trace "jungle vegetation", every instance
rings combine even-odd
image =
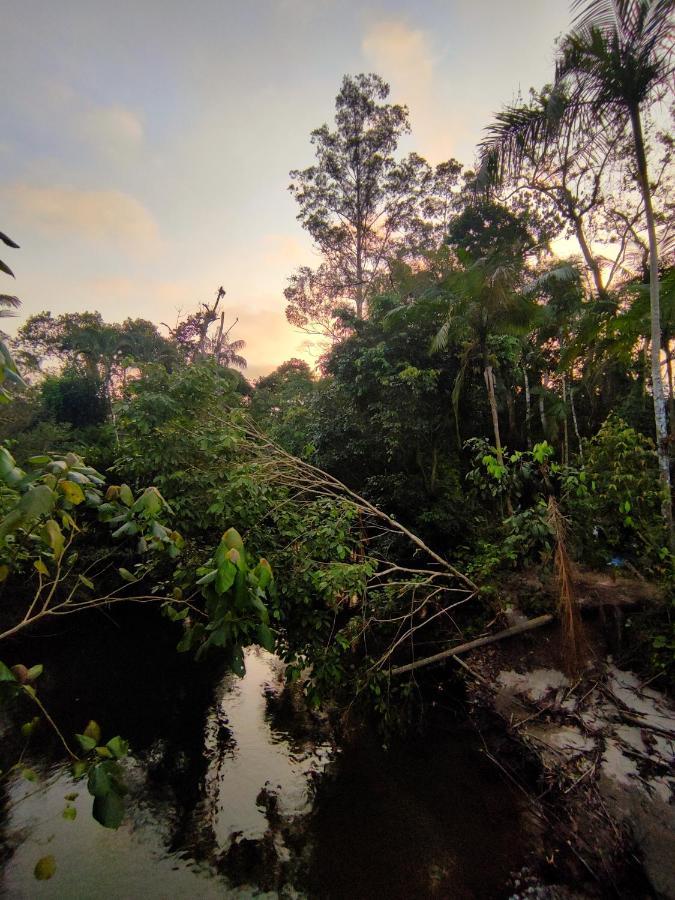
[[[391,672],[429,647],[469,638],[501,613],[503,575],[555,564],[551,499],[568,522],[569,552],[577,564],[600,569],[623,565],[664,586],[673,584],[671,467],[675,433],[674,379],[675,329],[671,21],[674,0],[587,0],[575,3],[573,30],[559,45],[552,82],[495,116],[472,168],[451,159],[436,167],[398,147],[410,127],[406,107],[390,102],[388,85],[374,73],[345,77],[337,95],[334,122],[311,133],[315,164],[290,174],[300,224],[312,237],[320,263],[290,273],[284,296],[289,321],[326,341],[316,368],[294,358],[252,384],[243,376],[245,348],[219,310],[224,291],[171,329],[140,319],[107,324],[96,311],[32,314],[0,349],[0,682],[26,742],[46,715],[36,690],[40,660],[14,660],[12,638],[57,617],[124,603],[156,606],[158,628],[173,628],[178,652],[220,655],[235,672],[243,672],[243,649],[254,642],[281,655],[313,704],[362,702],[393,726],[407,715],[413,684]],[[87,774],[98,820],[115,828],[124,813],[117,761],[128,749],[120,736],[104,740],[94,722],[80,736],[59,735],[79,774]],[[664,601],[633,625],[632,664],[667,682],[673,677],[673,608]],[[563,257],[557,250],[563,237],[575,239],[579,254]],[[2,294],[2,313],[17,314],[19,299]]]

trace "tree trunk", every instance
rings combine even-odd
[[[504,462],[500,434],[499,420],[496,399],[494,377],[492,366],[487,361],[485,364],[484,373],[492,419],[496,454],[499,464],[503,466]],[[513,508],[509,494],[507,493],[505,499],[508,516],[513,515]]]
[[[671,546],[673,541],[673,531],[669,452],[665,401],[661,368],[661,336],[658,247],[642,128],[639,107],[636,105],[629,108],[634,139],[639,182],[645,207],[645,214],[649,240],[650,278],[651,358],[651,374],[658,462],[660,477],[664,494],[662,511],[670,536]]]
[[[574,397],[573,387],[571,377],[570,380],[570,387],[569,391],[571,411],[575,434],[578,442],[579,450],[579,455],[582,465],[584,464],[583,447],[578,426]]]
[[[488,362],[484,369],[484,377],[486,384],[492,419],[496,453],[498,461],[503,466],[503,455],[500,435],[500,431],[498,414],[494,384],[494,378],[492,366]]]
[[[673,354],[670,345],[670,338],[665,341],[666,357],[666,363],[668,386],[668,402],[669,412],[670,438],[675,447],[675,402],[673,376]]]
[[[360,226],[357,227],[356,248],[356,278],[357,282],[355,304],[356,302],[356,312],[357,318],[361,319],[364,317],[363,313],[364,301],[363,288],[362,235]]]
[[[593,254],[590,246],[586,238],[581,217],[578,213],[575,206],[573,197],[567,188],[565,188],[565,196],[567,207],[569,217],[573,223],[574,231],[585,261],[590,271],[597,294],[598,298],[602,299],[606,298],[607,294],[602,278],[602,274],[600,266],[596,258]]]
[[[567,402],[567,391],[566,376],[564,372],[562,375],[562,397],[564,412],[563,439],[563,461],[564,465],[569,465],[569,436],[568,425]]]
[[[508,417],[508,439],[509,443],[513,444],[516,438],[516,424],[515,399],[511,390],[507,388],[506,391],[506,401]]]
[[[545,410],[544,395],[544,386],[542,381],[541,387],[541,391],[539,395],[538,402],[539,411],[543,435],[545,440],[547,433],[547,422]]]
[[[531,400],[529,379],[526,366],[523,366],[523,371],[525,390],[526,414],[525,420],[526,438],[526,443],[528,450],[532,450],[532,444],[530,427],[531,409]]]

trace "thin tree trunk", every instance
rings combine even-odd
[[[564,373],[562,375],[562,396],[564,412],[563,441],[563,461],[564,465],[569,465],[569,436],[568,425],[567,402],[567,394],[566,377]]]
[[[509,429],[508,430],[508,440],[512,445],[515,439],[516,431],[515,399],[513,394],[510,389],[506,388],[506,402],[507,408]]]
[[[570,377],[570,386],[569,391],[571,411],[575,434],[578,442],[579,451],[579,455],[582,465],[584,464],[583,446],[579,431],[575,405],[574,398],[574,393],[572,381]]]
[[[547,435],[547,420],[545,410],[544,395],[543,393],[544,389],[543,380],[541,386],[541,391],[539,395],[538,402],[539,411],[543,434],[545,439]]]
[[[602,279],[602,274],[600,266],[596,258],[593,254],[590,246],[586,238],[581,217],[576,210],[573,198],[568,189],[565,188],[566,203],[569,217],[573,224],[574,231],[585,261],[591,274],[598,297],[602,299],[608,295]]]
[[[500,465],[504,464],[496,399],[494,377],[492,366],[488,363],[485,363],[484,376],[488,393],[489,403],[491,412],[495,443],[495,447],[497,459]],[[513,508],[509,494],[507,493],[505,499],[508,516],[513,515]]]
[[[498,414],[494,384],[494,376],[492,367],[489,363],[485,365],[484,373],[492,419],[496,453],[498,461],[503,466],[503,455],[500,435],[500,431]]]
[[[668,385],[668,399],[669,415],[670,437],[675,447],[675,402],[673,376],[673,356],[670,345],[670,338],[665,341],[666,357],[666,365]]]
[[[662,508],[663,515],[670,534],[671,546],[673,542],[673,529],[669,455],[666,410],[661,369],[661,336],[658,247],[642,128],[639,107],[636,105],[630,108],[630,114],[634,140],[639,181],[645,207],[645,213],[649,242],[650,274],[651,364],[651,374],[658,462],[664,497]]]
[[[528,450],[532,450],[532,445],[530,425],[531,411],[531,400],[529,379],[526,366],[523,366],[523,371],[525,390],[526,414],[525,420],[526,438],[526,443]]]

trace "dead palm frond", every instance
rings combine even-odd
[[[558,612],[561,624],[563,663],[568,675],[574,676],[583,668],[588,652],[588,644],[581,619],[574,583],[573,567],[567,551],[567,524],[555,498],[551,496],[548,501],[547,520],[555,541],[554,565],[558,588]]]

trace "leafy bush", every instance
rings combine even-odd
[[[593,565],[606,565],[613,557],[626,558],[643,571],[665,575],[673,564],[667,546],[667,536],[661,512],[663,494],[660,486],[656,453],[652,441],[615,416],[609,416],[595,437],[585,442],[585,463],[582,469],[571,469],[565,472],[563,479],[563,496],[566,512],[570,519],[577,557]]]

